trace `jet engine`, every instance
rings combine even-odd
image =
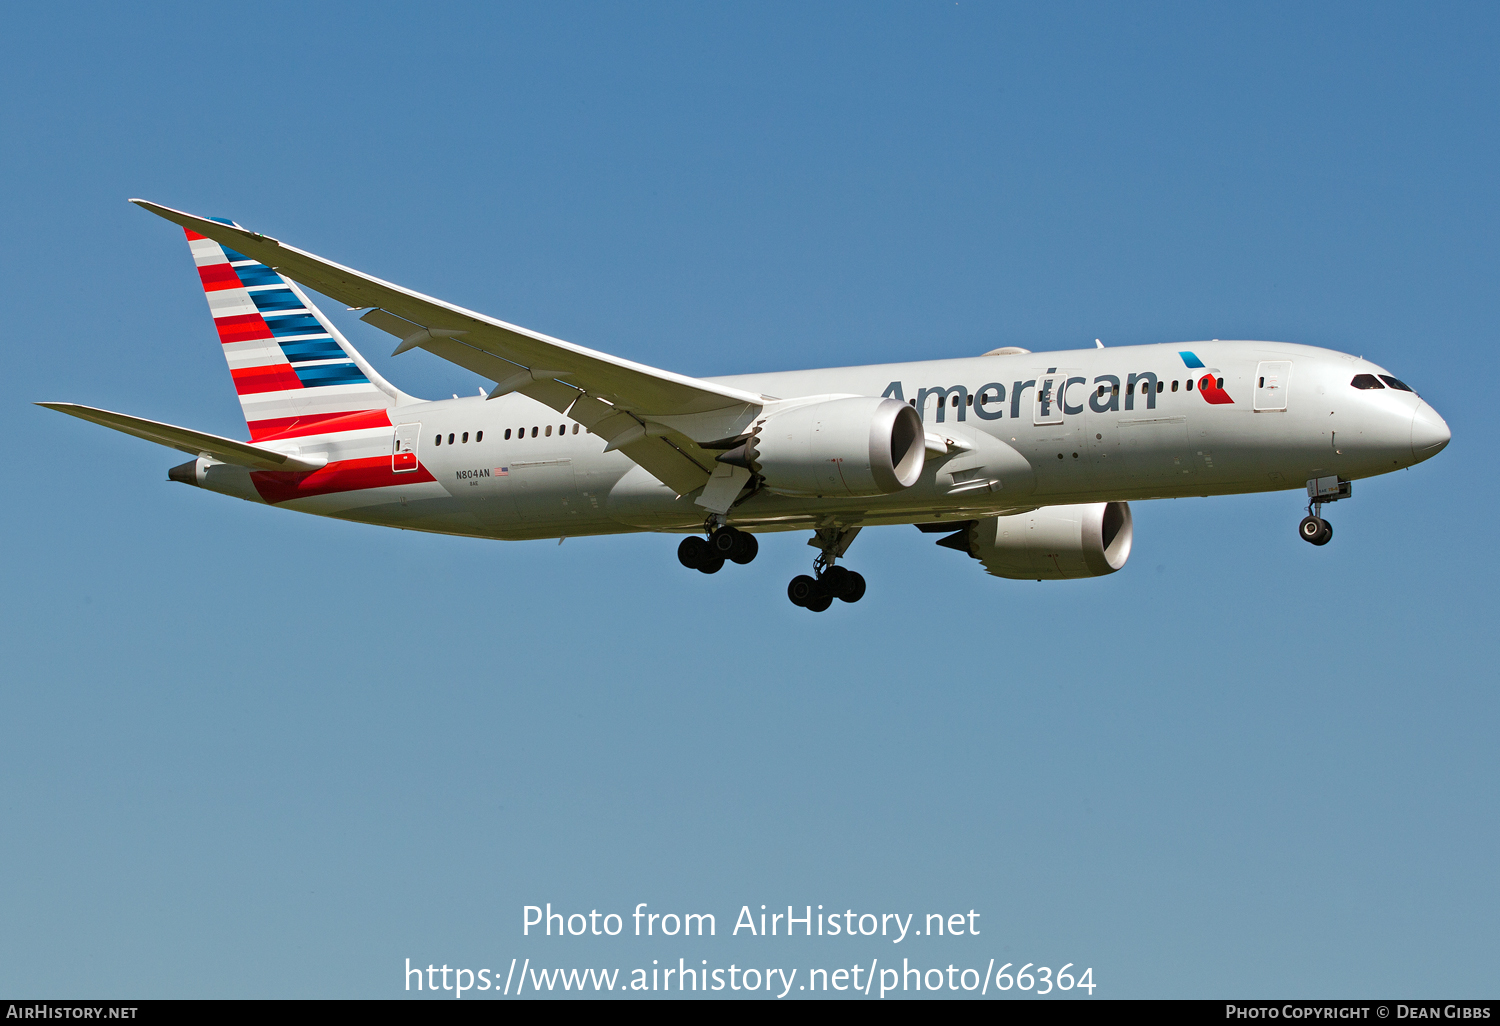
[[[1048,580],[1084,578],[1106,575],[1123,568],[1130,554],[1133,534],[1132,517],[1127,502],[1112,502],[1042,507],[1027,513],[982,519],[972,523],[967,530],[968,554],[981,561],[991,575],[1013,579]]]
[[[830,497],[869,496],[893,493],[914,485],[923,472],[926,451],[924,430],[918,412],[906,404],[890,398],[852,397],[818,402],[771,415],[743,445],[719,457],[722,462],[747,467],[764,478],[767,490],[786,495]]]

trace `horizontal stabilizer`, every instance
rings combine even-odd
[[[37,405],[95,423],[194,455],[255,470],[312,471],[326,464],[326,456],[305,457],[281,452],[265,447],[176,426],[76,404],[43,402]]]

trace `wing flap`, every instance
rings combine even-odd
[[[311,471],[325,465],[326,457],[311,459],[277,451],[269,448],[163,423],[77,404],[44,402],[37,405],[194,455],[211,458],[223,463],[241,466],[256,470]]]
[[[679,449],[663,438],[643,438],[618,447],[621,452],[665,484],[680,496],[685,495],[707,484],[711,474]]]

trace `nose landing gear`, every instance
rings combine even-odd
[[[1301,522],[1299,526],[1299,535],[1305,541],[1318,546],[1327,544],[1331,539],[1333,531],[1332,525],[1321,517],[1310,512]]]
[[[1305,541],[1317,546],[1325,545],[1332,539],[1333,526],[1321,517],[1322,505],[1352,497],[1352,484],[1335,476],[1308,480],[1307,485],[1310,502],[1307,508],[1308,515],[1299,523],[1299,536]]]
[[[793,578],[788,587],[788,597],[793,604],[817,612],[826,611],[835,599],[850,603],[859,601],[866,592],[866,581],[860,573],[835,565],[834,561],[846,551],[860,527],[820,529],[810,543],[822,551],[814,562],[814,576],[802,575]]]

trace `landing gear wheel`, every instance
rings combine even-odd
[[[1303,519],[1299,525],[1299,534],[1302,539],[1312,544],[1320,546],[1327,544],[1332,536],[1332,526],[1326,521],[1319,517],[1309,515]]]
[[[833,596],[823,593],[816,598],[808,602],[805,607],[811,611],[816,612],[822,612],[827,610],[831,605],[833,600]]]
[[[832,566],[824,573],[821,584],[833,596],[849,603],[857,602],[865,594],[866,586],[863,576],[840,566]]]
[[[753,535],[728,526],[717,528],[710,536],[706,543],[710,551],[715,555],[742,565],[751,562],[758,553],[758,542]]]
[[[725,561],[723,558],[716,555],[710,555],[707,559],[696,567],[701,573],[708,574],[712,574],[716,573],[723,568]]]
[[[728,526],[718,528],[709,537],[707,543],[714,555],[723,558],[729,558],[734,550],[737,542],[738,531]]]
[[[810,602],[815,601],[822,595],[822,591],[817,580],[807,575],[799,575],[791,580],[788,586],[788,598],[795,605],[802,607],[809,607]]]
[[[690,569],[698,569],[706,561],[712,558],[713,554],[707,541],[697,536],[689,536],[680,543],[678,550],[678,558],[682,565]]]
[[[728,556],[732,561],[741,565],[747,564],[753,561],[758,553],[758,541],[753,534],[741,531],[736,531],[735,546]]]

